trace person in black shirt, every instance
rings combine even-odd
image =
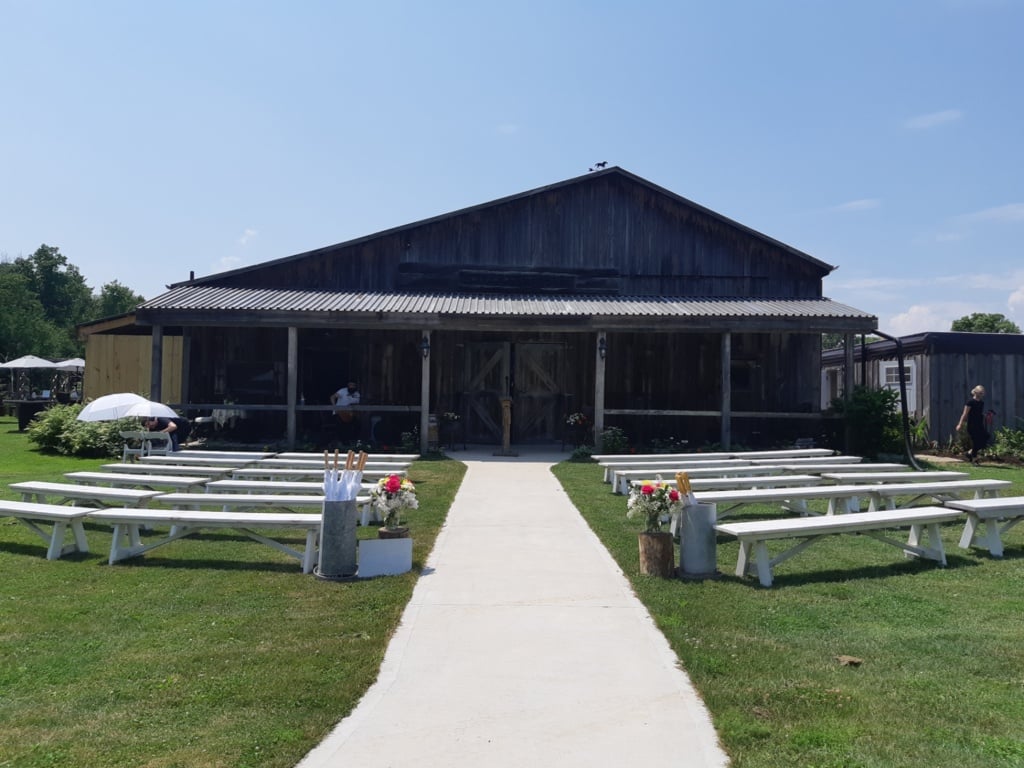
[[[971,450],[967,452],[966,456],[969,461],[976,463],[980,451],[984,449],[988,441],[988,433],[985,427],[984,416],[984,402],[985,390],[983,386],[978,385],[971,390],[971,397],[965,404],[956,428],[958,433],[966,425],[971,442]]]

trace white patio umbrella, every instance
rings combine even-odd
[[[53,367],[62,372],[76,372],[80,373],[84,371],[85,360],[81,358],[73,358],[53,363]]]
[[[145,400],[131,406],[124,415],[130,417],[162,418],[178,418],[178,414],[168,406],[154,401]]]
[[[89,421],[96,421],[115,420],[127,416],[130,408],[135,405],[149,402],[145,397],[132,393],[116,393],[102,396],[86,404],[78,415],[76,420]]]
[[[32,355],[25,355],[14,360],[0,364],[0,368],[15,369],[50,368],[56,367],[54,362]]]

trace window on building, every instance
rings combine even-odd
[[[904,361],[904,373],[906,385],[907,410],[910,415],[916,415],[916,386],[915,361]],[[899,392],[900,388],[899,371],[899,364],[895,361],[880,362],[880,382],[883,387]]]

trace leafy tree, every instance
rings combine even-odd
[[[7,361],[27,354],[49,357],[63,356],[70,345],[70,338],[48,319],[38,296],[31,290],[27,278],[9,263],[0,263],[0,357]]]
[[[93,318],[101,318],[115,316],[133,311],[137,306],[145,301],[144,297],[135,293],[129,288],[115,280],[102,286],[101,290],[94,303]]]
[[[75,337],[74,326],[87,319],[94,306],[92,293],[77,267],[68,263],[67,258],[56,248],[42,244],[31,257],[14,259],[11,267],[26,279],[29,290],[37,297],[47,320],[63,332],[67,339],[67,343],[63,343],[60,350],[53,350],[59,354],[79,351],[80,345]]]
[[[974,313],[953,321],[951,331],[987,333],[1000,333],[1021,334],[1021,328],[1000,313]]]

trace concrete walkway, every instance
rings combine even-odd
[[[548,768],[628,765],[705,767],[728,765],[705,709],[667,643],[632,592],[625,577],[574,508],[549,469],[567,454],[536,453],[515,458],[470,451],[453,454],[468,465],[467,475],[386,653],[379,678],[349,717],[299,763],[300,768],[406,768]]]

